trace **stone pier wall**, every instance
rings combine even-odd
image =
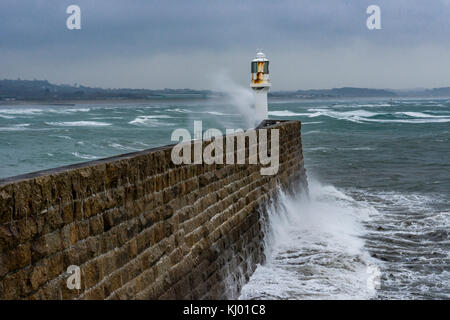
[[[171,160],[172,146],[163,147],[101,160],[0,180],[0,299],[210,299],[237,298],[241,286],[264,259],[260,216],[266,203],[273,195],[278,185],[286,187],[293,183],[307,186],[303,160],[299,121],[266,122],[267,130],[280,129],[280,166],[277,176],[261,176],[259,165],[174,165]],[[81,273],[81,289],[67,289],[67,280],[70,275],[66,269],[71,265],[79,266]]]

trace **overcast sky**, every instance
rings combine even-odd
[[[280,0],[74,0],[0,0],[0,78],[45,79],[55,83],[82,84],[90,86],[140,88],[181,88],[208,89],[216,87],[215,74],[226,73],[239,84],[249,85],[249,63],[258,48],[264,49],[271,62],[271,78],[274,90],[325,88],[348,86],[380,88],[406,88],[450,86],[450,0],[352,0]],[[66,25],[66,8],[73,3],[81,7],[81,30],[67,30]],[[381,7],[381,30],[368,30],[366,26],[366,9],[371,3]]]

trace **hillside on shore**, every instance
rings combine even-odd
[[[4,102],[19,101],[55,102],[62,101],[118,100],[138,100],[176,98],[192,98],[201,99],[211,97],[225,95],[223,93],[206,90],[180,89],[164,89],[160,90],[123,88],[111,89],[84,86],[76,84],[72,85],[58,84],[53,84],[46,80],[6,80],[0,80],[0,101]],[[338,98],[377,97],[384,97],[388,98],[401,97],[450,97],[450,87],[427,89],[395,90],[347,87],[341,88],[286,91],[273,91],[269,92],[269,97],[276,98],[296,98],[305,99]]]

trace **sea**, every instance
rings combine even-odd
[[[265,231],[264,239],[266,259],[243,286],[239,299],[450,299],[450,99],[333,99],[331,100],[269,99],[269,119],[301,120],[303,150],[310,194],[286,194],[279,190],[279,201],[268,206],[268,214],[264,221]],[[59,105],[0,105],[0,179],[45,169],[88,161],[173,143],[172,132],[179,127],[193,132],[194,120],[202,120],[203,129],[216,128],[220,130],[241,128],[246,129],[252,126],[252,109],[244,103],[236,103],[236,99],[172,99],[168,98],[143,102],[100,102]]]

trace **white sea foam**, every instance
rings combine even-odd
[[[287,110],[283,110],[281,111],[269,111],[268,114],[272,116],[286,117],[297,116],[308,116],[311,114],[307,113],[297,113]]]
[[[305,114],[310,118],[314,118],[322,116],[333,118],[340,120],[345,120],[360,123],[367,118],[373,117],[381,113],[371,112],[364,110],[343,111],[341,112],[328,109],[320,108],[311,108],[307,110],[313,113]]]
[[[360,109],[360,110],[345,111],[339,112],[341,111],[334,111],[329,109],[317,108],[311,108],[307,110],[315,113],[313,113],[308,115],[310,117],[327,116],[340,119],[348,119],[352,117],[373,117],[378,115],[381,113],[376,112],[372,112],[365,110]]]
[[[415,119],[374,119],[373,117],[380,115],[392,115],[392,113],[386,112],[373,112],[365,110],[339,111],[333,110],[326,108],[311,108],[307,110],[311,113],[295,113],[287,110],[281,111],[275,111],[269,112],[270,115],[281,116],[305,116],[309,118],[314,118],[324,116],[340,120],[344,120],[359,123],[369,122],[384,123],[408,123],[412,124],[435,123],[443,123],[450,122],[450,117],[446,115],[432,115],[420,112],[396,112],[393,114],[401,114]],[[308,124],[307,122],[303,124]]]
[[[140,145],[146,147],[150,147],[150,145],[145,143],[141,141],[137,141],[133,144]]]
[[[110,120],[115,119],[113,120],[118,119],[123,119],[123,117],[94,117],[90,119],[95,120]]]
[[[167,115],[148,115],[144,116],[139,116],[137,117],[133,120],[129,122],[129,124],[138,125],[143,125],[157,127],[155,126],[166,125],[172,125],[172,123],[162,122],[158,120],[161,119],[167,119],[172,118],[171,116]]]
[[[369,218],[369,212],[375,210],[371,207],[362,205],[332,186],[324,186],[312,180],[310,184],[310,199],[290,196],[280,193],[278,204],[270,206],[267,222],[269,226],[265,236],[265,243],[267,262],[263,265],[258,267],[248,283],[242,288],[241,299],[363,299],[372,297],[375,293],[373,289],[367,286],[368,268],[376,262],[364,248],[364,241],[361,237],[366,231],[362,223]]]
[[[407,208],[408,212],[416,212],[426,210],[432,204],[436,202],[440,202],[445,201],[439,195],[433,194],[409,193],[403,193],[392,191],[379,191],[374,194],[378,198],[384,200],[376,204],[385,204],[390,207],[393,205],[398,208],[399,207]]]
[[[357,147],[353,148],[340,148],[344,150],[360,151],[366,151],[375,150],[374,148],[368,147]]]
[[[319,130],[312,130],[310,131],[302,132],[303,137],[305,135],[314,134],[321,133],[321,131]]]
[[[125,146],[118,143],[112,143],[108,145],[111,147],[119,150],[130,151],[139,151],[143,149],[139,148],[135,148],[130,146]]]
[[[443,113],[450,114],[450,111],[444,110],[424,110],[424,112],[433,113]]]
[[[427,114],[420,112],[397,112],[394,114],[403,114],[410,117],[417,118],[449,118],[449,116],[440,116]]]
[[[438,119],[432,118],[428,119],[379,119],[361,119],[359,120],[368,122],[389,123],[399,123],[416,124],[437,123],[443,123],[450,122],[450,118],[440,118]]]
[[[179,108],[175,108],[173,109],[167,109],[167,111],[172,112],[184,113],[188,113],[192,111],[191,110]]]
[[[89,112],[92,110],[89,108],[53,108],[49,109],[45,109],[41,110],[43,111],[60,114],[65,114],[81,112]]]
[[[17,124],[13,125],[5,127],[0,127],[0,131],[22,131],[27,130],[25,129],[31,125],[29,124]]]
[[[67,114],[71,113],[82,112],[88,112],[92,109],[88,108],[66,108],[62,107],[58,108],[52,108],[48,107],[42,108],[26,108],[18,107],[16,108],[0,108],[0,114],[7,115],[33,115],[45,113]]]
[[[0,114],[0,118],[7,119],[13,119],[17,117],[5,115]]]
[[[43,109],[31,108],[16,108],[12,109],[8,108],[2,108],[0,111],[1,114],[14,115],[33,115],[39,113],[40,113],[44,110]]]
[[[109,126],[112,124],[110,123],[95,121],[70,121],[68,122],[45,122],[45,124],[52,126],[72,127],[96,127]]]
[[[314,124],[318,124],[323,123],[323,121],[319,121],[305,122],[302,121],[302,125]]]
[[[50,135],[52,136],[63,139],[69,140],[73,140],[70,136],[60,135]]]
[[[237,116],[240,114],[224,113],[216,111],[204,111],[206,112],[202,112],[200,113],[205,113],[213,115],[222,116]]]
[[[71,154],[78,158],[89,160],[92,160],[100,158],[97,156],[87,154],[83,154],[78,152],[74,152]]]
[[[165,110],[170,112],[187,113],[202,113],[220,116],[237,116],[241,114],[233,113],[225,113],[217,111],[200,111],[184,109],[178,108],[174,108],[176,109],[171,109]]]
[[[354,108],[367,107],[369,108],[374,107],[389,107],[392,105],[389,103],[380,103],[378,104],[359,104],[345,105],[343,106],[350,107],[356,107]]]
[[[331,148],[325,147],[310,147],[309,146],[308,151],[320,151],[331,150]]]
[[[385,265],[386,275],[383,279],[383,284],[386,289],[382,291],[380,298],[387,299],[414,299],[433,296],[448,299],[450,295],[447,287],[439,284],[446,284],[450,278],[450,273],[445,271],[449,255],[448,248],[448,231],[450,227],[450,212],[435,209],[448,200],[442,194],[404,193],[393,191],[378,191],[370,193],[369,197],[363,196],[367,202],[378,208],[371,216],[371,222],[368,226],[370,230],[366,238],[368,246],[372,252],[382,259],[389,261]]]

